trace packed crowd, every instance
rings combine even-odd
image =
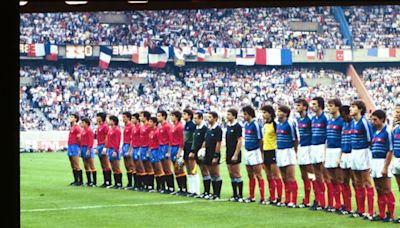
[[[371,96],[373,101],[375,102],[376,108],[385,110],[388,114],[389,118],[393,116],[393,112],[397,103],[400,103],[400,68],[378,68],[367,68],[362,72],[362,76],[364,80],[365,85]]]
[[[345,41],[340,33],[339,24],[334,18],[331,12],[332,7],[314,7],[300,8],[293,7],[289,8],[267,8],[223,9],[173,10],[149,11],[130,11],[120,12],[126,17],[126,23],[104,23],[100,18],[101,13],[91,12],[42,13],[20,14],[20,43],[49,43],[62,45],[67,44],[118,45],[143,45],[148,42],[156,42],[160,45],[174,45],[185,44],[190,46],[209,47],[222,47],[231,48],[260,46],[267,48],[288,48],[305,49],[310,46],[316,48],[319,43],[324,48],[335,48],[339,45],[344,45]],[[295,32],[291,26],[290,22],[317,22],[321,28],[321,32]]]
[[[20,71],[22,76],[31,75],[35,80],[35,85],[25,89],[21,97],[21,102],[30,104],[34,108],[38,108],[47,118],[56,130],[67,130],[69,126],[66,116],[71,113],[78,113],[83,116],[95,117],[96,113],[106,110],[110,113],[117,115],[127,110],[147,110],[151,113],[155,113],[159,110],[174,111],[188,107],[195,110],[215,111],[224,116],[228,107],[235,107],[239,109],[245,105],[249,104],[259,109],[262,105],[275,103],[286,104],[294,109],[294,99],[301,97],[309,99],[316,96],[333,97],[342,93],[341,100],[348,105],[357,95],[349,80],[344,74],[331,70],[322,70],[300,68],[286,69],[268,69],[256,68],[252,69],[240,68],[215,67],[207,68],[203,67],[187,68],[182,79],[169,72],[134,68],[111,68],[107,70],[103,70],[97,67],[78,67],[71,73],[53,66],[47,66],[35,68],[24,66]],[[335,83],[331,85],[321,85],[301,87],[295,86],[296,82],[300,77],[305,78],[325,77],[335,79]],[[142,82],[132,83],[132,78],[142,78]],[[30,120],[21,118],[21,124]]]
[[[400,48],[400,5],[394,5],[392,6],[379,6],[357,7],[348,7],[344,9],[345,16],[349,23],[353,38],[353,48]]]

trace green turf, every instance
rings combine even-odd
[[[280,208],[265,205],[232,203],[224,201],[212,202],[201,199],[194,199],[186,197],[128,191],[97,188],[73,187],[67,186],[72,180],[72,175],[68,159],[65,153],[37,153],[33,154],[20,154],[20,167],[21,227],[209,227],[213,226],[222,227],[263,227],[267,226],[288,227],[355,227],[359,226],[368,227],[396,227],[396,225],[365,221],[359,218],[355,219],[319,211],[311,211],[307,209],[296,209]],[[222,198],[227,199],[231,194],[231,187],[225,163],[220,165],[223,178]],[[297,170],[299,189],[298,203],[303,197],[303,188],[299,170]],[[244,166],[242,172],[244,180],[244,195],[248,197],[248,184]],[[394,178],[393,181],[393,189],[398,203],[400,198]],[[98,175],[98,184],[103,182],[101,171]],[[395,214],[400,215],[400,207],[397,203]],[[36,209],[56,209],[52,211],[32,211]],[[100,165],[96,156],[96,166],[100,171]],[[268,198],[267,187],[265,192]],[[124,186],[126,181],[124,176]],[[89,207],[84,209],[80,207]]]

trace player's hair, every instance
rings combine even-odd
[[[114,115],[113,115],[109,117],[110,120],[114,122],[115,125],[118,125],[119,121],[118,117]]]
[[[99,112],[101,113],[97,113],[96,116],[96,117],[100,117],[104,123],[106,120],[107,114],[104,112]]]
[[[215,119],[218,119],[218,114],[216,112],[212,111],[208,113]]]
[[[365,103],[361,100],[356,100],[352,102],[351,105],[357,106],[358,109],[361,110],[361,115],[364,115],[366,112],[366,107]]]
[[[340,110],[340,114],[343,116],[345,115],[349,115],[350,113],[350,106],[346,105],[342,105],[344,106],[341,106]]]
[[[168,115],[166,111],[162,110],[161,110],[156,113],[160,113],[162,117],[164,117],[166,119]]]
[[[203,119],[203,114],[200,112],[196,112],[193,114],[198,116],[198,118]]]
[[[75,117],[76,121],[79,121],[79,115],[77,113],[73,113],[71,114],[70,115],[70,116],[74,116]]]
[[[321,97],[315,97],[311,100],[313,100],[317,101],[318,106],[322,109],[326,108],[325,107],[324,99]]]
[[[395,109],[400,109],[400,102],[397,102],[395,106]]]
[[[377,110],[376,110],[370,115],[373,116],[379,117],[377,118],[385,122],[386,120],[386,115],[385,111],[379,109]]]
[[[135,113],[131,115],[133,116],[131,117],[133,117],[137,120],[139,120],[139,113]]]
[[[193,118],[193,111],[189,109],[184,109],[183,112],[189,115],[191,121]]]
[[[242,108],[242,110],[243,112],[248,114],[249,115],[253,118],[255,118],[255,110],[250,106],[246,106]]]
[[[153,117],[155,116],[151,117],[150,116],[150,120],[154,123],[157,124],[158,120],[157,122],[157,117]]]
[[[288,115],[286,116],[289,117],[290,113],[290,108],[288,106],[284,105],[280,105],[278,108],[278,110]]]
[[[271,119],[274,120],[276,116],[275,111],[271,105],[265,105],[260,109],[263,111],[267,112],[271,115]]]
[[[82,117],[82,122],[84,122],[90,126],[90,122],[89,118],[85,117],[83,119]]]
[[[236,109],[230,108],[232,109],[228,109],[227,112],[231,113],[235,118],[235,120],[238,116],[238,111]]]
[[[340,100],[341,99],[335,98],[334,99],[330,99],[328,102],[328,104],[332,104],[337,107],[341,108],[342,104]]]
[[[177,118],[178,121],[181,121],[182,115],[183,114],[179,111],[174,111],[170,114],[173,115]]]
[[[124,114],[130,121],[132,117],[132,114],[130,112],[126,111],[127,112],[123,112],[123,116]]]
[[[143,112],[139,112],[142,114],[144,114],[142,115],[146,118],[147,122],[149,120],[151,116],[150,112],[146,111],[141,111]]]
[[[300,98],[295,101],[296,105],[297,103],[301,104],[307,108],[308,110],[309,105],[307,101],[305,99],[301,98]]]

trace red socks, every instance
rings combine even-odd
[[[274,179],[266,179],[268,180],[269,192],[270,196],[270,200],[273,201],[275,200],[275,193],[276,183]]]
[[[338,211],[341,207],[341,194],[343,186],[341,183],[335,183],[334,186],[334,191],[335,203],[335,207]]]
[[[343,197],[345,206],[347,211],[351,211],[352,210],[351,199],[352,194],[350,186],[343,186]]]
[[[304,186],[304,191],[305,195],[304,198],[304,202],[302,203],[306,204],[309,204],[310,202],[310,196],[311,186],[311,182],[308,178],[307,180],[303,180]]]
[[[374,188],[372,187],[368,188],[367,189],[367,193],[368,209],[368,214],[371,216],[373,216],[374,210]]]
[[[334,207],[333,203],[334,197],[334,186],[332,182],[330,183],[326,183],[328,190],[328,205],[331,209],[332,208]]]
[[[379,217],[383,218],[385,217],[385,213],[386,201],[387,201],[386,196],[385,194],[379,194],[378,192],[378,200],[377,198],[378,203],[379,213]]]
[[[394,218],[394,214],[395,200],[394,196],[392,192],[390,192],[386,194],[386,203],[388,208],[388,212],[390,213],[391,218]]]
[[[275,179],[275,182],[277,190],[277,196],[281,201],[282,199],[282,194],[283,186],[282,179],[278,178],[279,179]]]
[[[249,179],[249,184],[250,194],[250,198],[253,199],[254,199],[254,195],[255,189],[256,181],[253,177],[252,179]]]
[[[260,178],[259,180],[258,178],[258,183],[260,194],[260,200],[263,201],[265,200],[264,194],[265,186],[264,179]]]
[[[318,196],[319,207],[320,206],[324,208],[326,207],[325,192],[325,183],[320,181],[318,183],[317,181],[319,193]]]
[[[292,195],[292,200],[291,202],[296,205],[297,203],[297,202],[298,186],[296,181],[293,181],[289,182],[290,187],[290,191]]]
[[[285,192],[285,204],[287,204],[291,201],[290,194],[291,193],[290,188],[290,182],[284,182]]]
[[[317,181],[315,180],[313,180],[312,183],[314,195],[314,199],[315,201],[319,202],[319,193],[318,195],[319,191],[319,186]]]
[[[365,202],[366,194],[366,190],[363,186],[363,188],[359,188],[359,213],[365,213]]]

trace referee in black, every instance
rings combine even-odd
[[[218,114],[215,112],[208,112],[208,120],[209,126],[205,136],[205,141],[203,145],[206,149],[206,153],[204,163],[207,167],[210,172],[212,185],[214,194],[209,197],[209,200],[220,200],[220,195],[222,184],[222,179],[220,175],[219,167],[220,161],[220,153],[222,137],[222,131],[221,127],[217,124],[218,118]]]
[[[226,162],[231,180],[232,187],[233,191],[233,195],[230,199],[230,201],[235,202],[243,202],[243,183],[240,172],[241,155],[242,139],[242,126],[238,123],[237,119],[238,111],[235,109],[229,109],[227,112],[227,128],[225,140],[226,140]]]
[[[206,165],[200,160],[199,160],[197,155],[199,150],[201,149],[203,144],[205,140],[205,135],[208,129],[203,120],[203,114],[200,112],[195,112],[193,118],[193,120],[196,125],[196,128],[193,134],[193,141],[191,151],[189,155],[189,161],[190,169],[195,169],[196,163],[199,165],[201,172],[203,180],[204,191],[201,195],[194,194],[193,197],[198,198],[203,198],[208,199],[210,194],[211,178],[210,173]],[[200,191],[200,187],[197,183],[200,183],[196,179],[196,186],[195,191]],[[196,173],[196,178],[199,176]]]

